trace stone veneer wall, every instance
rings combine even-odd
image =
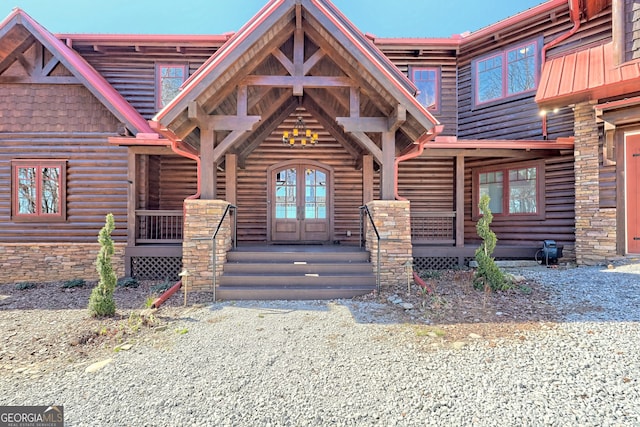
[[[576,105],[574,110],[575,126],[575,146],[574,150],[575,162],[575,204],[576,242],[575,246],[576,262],[580,265],[595,265],[602,264],[616,257],[616,208],[600,208],[599,190],[600,186],[599,179],[600,166],[599,155],[600,148],[599,137],[593,102],[587,102]]]
[[[100,244],[66,243],[44,243],[22,244],[5,243],[0,245],[0,283],[41,282],[55,282],[76,279],[84,279],[90,281],[95,281],[99,279],[95,264],[96,258],[100,248]],[[117,276],[124,276],[124,254],[125,244],[116,243],[112,263]]]
[[[410,221],[410,201],[370,201],[367,205],[380,236],[380,262],[381,274],[380,281],[383,288],[398,284],[406,284],[411,270],[408,270],[406,264],[413,261]],[[366,248],[371,254],[371,259],[375,269],[377,265],[377,250],[378,242],[375,234],[367,219],[366,242]]]
[[[183,250],[183,268],[187,270],[189,275],[186,281],[186,288],[190,291],[213,291],[212,237],[229,203],[221,200],[185,200],[185,208]],[[226,254],[231,248],[232,242],[230,217],[226,217],[216,239],[216,279],[221,276],[226,258]]]

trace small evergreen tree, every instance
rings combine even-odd
[[[116,305],[113,296],[117,281],[117,278],[112,268],[111,258],[114,253],[114,247],[111,235],[115,227],[113,215],[110,212],[106,217],[105,225],[101,230],[99,234],[98,241],[101,246],[96,262],[96,266],[100,279],[98,283],[91,293],[88,308],[91,315],[95,317],[102,316],[114,316],[116,309]]]
[[[504,290],[509,288],[509,284],[504,274],[495,263],[494,259],[491,256],[496,246],[497,238],[495,234],[490,228],[493,216],[489,207],[490,198],[486,194],[481,197],[479,204],[479,209],[483,216],[477,221],[476,228],[478,235],[482,238],[483,242],[475,252],[475,259],[478,264],[474,279],[474,286],[479,289],[492,290]]]

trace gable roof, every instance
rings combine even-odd
[[[614,64],[613,42],[596,46],[567,54],[545,62],[536,97],[536,101],[541,108],[551,108],[562,107],[579,102],[609,98],[640,91],[640,61],[632,61],[618,65]]]
[[[415,97],[416,89],[412,82],[363,34],[328,0],[271,0],[224,45],[186,81],[180,93],[151,120],[161,129],[167,127],[187,109],[189,104],[206,91],[233,67],[239,68],[235,63],[241,53],[248,52],[260,38],[268,37],[272,33],[282,30],[294,18],[296,6],[302,6],[307,18],[320,22],[326,32],[333,36],[342,49],[350,54],[357,63],[368,70],[376,81],[377,86],[400,104],[407,108],[407,115],[411,115],[422,129],[422,133],[426,133],[439,123]]]
[[[0,45],[6,38],[10,50],[15,49],[20,42],[15,38],[25,40],[30,34],[48,50],[117,118],[124,123],[129,130],[135,134],[140,133],[149,133],[153,132],[144,118],[83,58],[48,31],[21,9],[15,8],[7,18],[0,23]],[[0,49],[0,62],[12,52]],[[17,28],[24,28],[28,33],[20,30]]]

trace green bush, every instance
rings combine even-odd
[[[69,288],[83,287],[86,283],[84,279],[73,279],[65,282],[61,285],[63,289],[64,288],[71,289]]]
[[[16,283],[15,288],[17,290],[24,290],[36,288],[36,284],[35,283],[27,282]]]
[[[136,278],[132,277],[122,277],[124,278],[120,278],[117,282],[117,287],[134,288],[138,288],[139,284],[138,280]]]
[[[110,212],[106,217],[105,225],[100,231],[98,240],[101,246],[96,262],[97,271],[100,277],[98,284],[93,289],[90,296],[88,308],[91,315],[95,317],[102,316],[114,316],[116,309],[116,305],[113,296],[117,282],[117,278],[112,266],[111,258],[114,253],[114,246],[111,238],[111,234],[115,228],[115,224],[113,216]]]
[[[150,286],[150,291],[156,293],[162,293],[164,292],[173,286],[173,283],[167,278],[161,283]]]
[[[496,246],[497,238],[495,234],[490,228],[493,216],[489,207],[490,199],[488,195],[483,195],[480,200],[479,207],[482,216],[478,221],[476,225],[477,234],[482,238],[483,242],[475,252],[475,259],[478,265],[474,278],[474,285],[477,289],[492,290],[505,290],[511,287],[510,283],[506,279],[504,273],[500,270],[491,256]]]

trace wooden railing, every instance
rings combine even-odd
[[[136,244],[148,244],[153,243],[157,244],[176,243],[181,243],[183,239],[183,212],[180,210],[136,210]]]
[[[445,212],[411,212],[411,234],[413,243],[422,244],[432,244],[451,245],[455,244],[455,236],[456,212],[443,211]]]

